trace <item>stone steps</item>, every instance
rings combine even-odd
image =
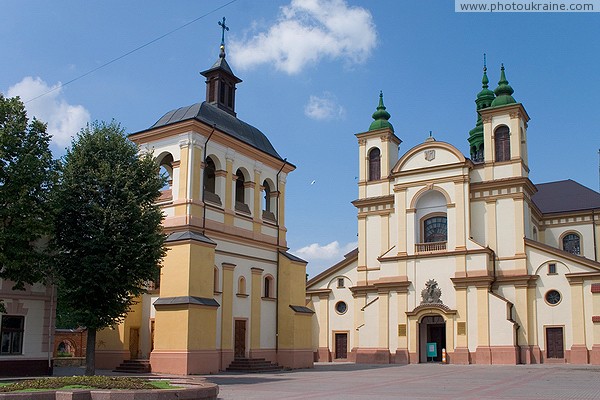
[[[126,360],[113,370],[113,372],[130,373],[151,373],[151,366],[149,360]]]
[[[262,372],[274,372],[281,371],[283,368],[280,366],[264,359],[264,358],[240,358],[234,360],[225,371],[232,372],[259,373]]]

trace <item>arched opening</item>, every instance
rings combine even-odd
[[[263,293],[264,293],[263,297],[266,298],[274,298],[273,277],[269,275],[268,275],[264,277],[264,289]]]
[[[562,246],[563,250],[573,254],[580,255],[581,253],[581,241],[580,236],[576,233],[571,232],[563,236],[562,241]]]
[[[415,236],[417,238],[415,252],[421,252],[443,251],[446,250],[448,240],[447,199],[442,193],[436,190],[429,190],[419,197],[416,203]]]
[[[235,198],[236,202],[241,203],[245,203],[245,190],[244,186],[245,182],[245,178],[243,173],[239,168],[236,172],[235,194]]]
[[[205,164],[204,171],[204,190],[211,193],[216,194],[216,167],[214,162],[211,157],[207,157]]]
[[[510,150],[510,136],[509,127],[502,125],[496,129],[494,136],[495,144],[495,161],[498,162],[505,161],[509,161],[511,157]]]
[[[368,158],[369,163],[368,178],[369,181],[372,181],[381,179],[381,153],[379,149],[375,147],[369,151]]]
[[[241,295],[245,295],[246,293],[246,282],[245,277],[241,276],[240,275],[238,282],[238,289],[237,294]]]
[[[174,161],[173,157],[170,153],[166,153],[160,158],[158,163],[159,165],[159,176],[164,180],[164,184],[160,191],[166,191],[171,190],[173,182],[173,161]]]
[[[446,323],[444,319],[441,315],[427,315],[422,318],[419,324],[419,360],[421,363],[430,362],[442,362],[442,349],[446,348]]]
[[[272,186],[268,180],[264,180],[262,185],[264,192],[262,207],[263,211],[262,216],[263,219],[274,223],[276,222],[276,218],[274,213],[276,197],[277,193],[273,192]]]

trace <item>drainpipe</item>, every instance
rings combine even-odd
[[[592,209],[592,229],[593,233],[594,251],[594,257],[595,261],[599,261],[598,257],[597,240],[596,230],[595,223],[595,211],[596,210]]]
[[[202,230],[202,234],[205,235],[206,208],[205,199],[205,187],[206,183],[204,179],[204,174],[203,172],[202,187],[202,194],[201,198],[203,205],[203,209]],[[215,130],[217,124],[213,124],[213,128],[204,145],[204,151],[203,158],[204,168],[206,168],[207,148],[208,143],[212,136]]]
[[[54,284],[50,283],[51,292],[50,307],[49,313],[50,312],[48,328],[48,370],[51,375],[53,370],[52,367],[52,361],[54,346],[54,338],[52,326],[53,324],[52,322],[56,320],[53,318],[54,310],[54,303],[55,299],[54,297],[56,288]]]
[[[279,176],[281,172],[287,163],[287,158],[283,158],[283,164],[279,170],[276,175],[276,184],[277,196],[276,211],[277,243],[276,274],[277,283],[275,288],[276,306],[276,341],[275,346],[276,354],[278,354],[278,350],[279,338],[278,334],[279,330],[279,320],[278,316],[279,306],[279,275],[280,263],[279,259],[280,255],[279,253],[280,241],[280,227],[279,223],[280,213],[280,205]]]

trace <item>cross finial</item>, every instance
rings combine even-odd
[[[223,47],[224,43],[224,35],[225,31],[229,31],[229,27],[225,25],[225,21],[226,19],[224,16],[221,22],[220,20],[218,23],[220,27],[221,25],[222,31],[222,39],[221,44]]]
[[[484,71],[488,70],[487,69],[486,60],[486,53],[484,53],[483,56],[484,64],[483,62],[484,66]]]

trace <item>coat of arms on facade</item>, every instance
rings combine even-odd
[[[433,279],[431,279],[426,282],[425,287],[421,292],[422,299],[421,304],[442,304],[441,297],[441,290],[438,286],[437,282]]]
[[[425,159],[428,161],[433,161],[431,160],[435,159],[435,150],[431,149],[429,150],[425,150],[424,153]]]

